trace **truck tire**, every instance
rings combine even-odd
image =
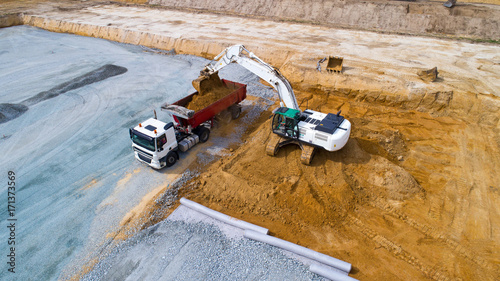
[[[229,110],[231,114],[231,116],[233,120],[239,118],[241,114],[241,106],[237,105],[231,105],[233,106],[229,107]]]
[[[227,110],[224,110],[218,114],[216,118],[220,123],[221,124],[226,125],[230,123],[233,118],[232,117],[232,113],[229,107]]]
[[[195,134],[197,134],[199,138],[199,141],[202,143],[206,142],[208,139],[210,134],[210,130],[207,128],[203,126],[201,126],[196,129]]]
[[[165,159],[166,161],[166,166],[169,167],[173,166],[177,160],[178,158],[177,152],[171,151],[166,155]]]

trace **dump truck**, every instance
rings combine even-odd
[[[206,142],[208,139],[217,117],[222,116],[230,116],[230,118],[235,119],[239,117],[241,112],[240,102],[246,98],[246,86],[247,85],[222,79],[222,86],[230,93],[203,108],[199,110],[191,110],[187,108],[188,104],[200,93],[198,91],[186,97],[171,104],[165,104],[161,106],[161,110],[170,113],[173,118],[173,122],[166,123],[157,119],[155,113],[155,118],[151,118],[137,125],[129,130],[132,146],[136,159],[156,169],[173,166],[179,158],[179,152],[186,152],[197,144]]]

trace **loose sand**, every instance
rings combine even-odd
[[[433,117],[426,113],[379,106],[337,98],[315,97],[312,108],[321,106],[323,112],[334,112],[340,108],[353,125],[352,137],[344,149],[338,152],[319,151],[310,167],[300,164],[300,149],[293,145],[283,148],[275,158],[265,155],[265,146],[270,134],[269,121],[262,122],[270,113],[266,112],[256,128],[248,133],[245,143],[235,149],[231,156],[223,158],[209,166],[193,183],[194,189],[186,188],[185,195],[212,208],[270,229],[276,236],[337,257],[353,264],[360,271],[352,275],[361,280],[450,280],[455,279],[496,280],[499,275],[498,259],[499,237],[498,191],[499,137],[494,131],[467,122],[446,117]]]

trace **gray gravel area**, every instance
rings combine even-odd
[[[286,256],[279,248],[244,238],[229,236],[222,232],[218,226],[203,222],[190,222],[167,220],[142,231],[135,236],[120,245],[105,259],[96,265],[93,271],[86,275],[82,280],[326,280],[321,277],[308,271],[308,267],[297,260]]]
[[[187,169],[201,151],[213,159],[232,141],[237,141],[245,128],[238,128],[230,138],[215,138],[180,155],[180,160],[172,167],[156,171],[134,159],[128,129],[152,116],[155,108],[160,119],[168,122],[172,117],[158,109],[164,102],[173,102],[194,92],[191,82],[208,61],[202,58],[144,49],[139,46],[121,44],[100,39],[51,32],[25,26],[0,29],[0,144],[0,151],[6,155],[0,162],[0,170],[5,176],[9,170],[16,173],[16,218],[18,222],[16,237],[16,276],[9,275],[7,262],[0,265],[0,280],[62,280],[72,278],[97,257],[111,250],[114,244],[113,236],[121,227],[121,220],[150,193],[172,186],[182,174],[191,175]],[[272,90],[259,84],[259,79],[238,65],[232,65],[221,72],[221,77],[249,85],[248,94],[264,98],[272,94]],[[176,201],[176,188],[162,196],[167,209]],[[7,200],[0,200],[0,219],[5,222],[8,217]],[[259,113],[260,108],[245,104],[243,117]],[[7,253],[11,245],[0,243],[0,253]],[[7,241],[10,231],[0,231],[0,240]],[[7,181],[0,185],[1,193],[7,194]]]

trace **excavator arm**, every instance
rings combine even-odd
[[[280,99],[280,105],[300,111],[297,101],[292,88],[288,80],[281,74],[279,70],[266,63],[249,51],[242,45],[234,45],[227,48],[217,56],[201,71],[201,75],[210,79],[210,76],[213,75],[223,68],[231,63],[237,63],[267,82],[275,88]],[[200,83],[204,80],[203,79],[197,79],[197,85],[193,84],[198,91],[200,91]]]

